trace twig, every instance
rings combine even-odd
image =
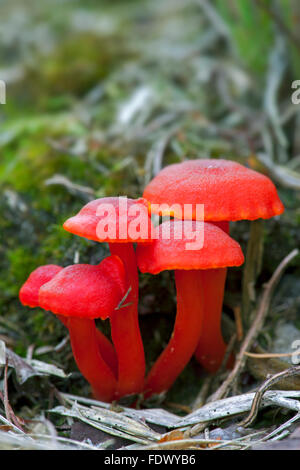
[[[255,395],[249,415],[240,423],[240,426],[248,427],[254,422],[259,410],[259,407],[262,399],[265,392],[281,379],[291,377],[300,374],[300,366],[296,366],[274,375],[263,383],[258,390]]]
[[[284,258],[275,271],[269,281],[265,286],[263,294],[258,308],[256,317],[245,338],[242,344],[233,369],[221,386],[213,396],[212,401],[218,400],[226,396],[231,386],[243,369],[247,358],[244,353],[250,348],[260,331],[262,327],[268,311],[273,290],[278,282],[284,270],[293,258],[295,258],[299,253],[299,249],[294,249],[289,255]]]

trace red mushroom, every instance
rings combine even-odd
[[[63,268],[57,265],[44,265],[35,269],[20,289],[19,297],[22,304],[33,308],[39,306],[39,301],[38,296],[40,287],[51,280],[55,275],[63,269]],[[110,367],[116,375],[117,373],[117,357],[114,348],[111,343],[102,332],[96,329],[96,335],[99,349],[102,356],[105,361]],[[61,315],[56,315],[66,327],[67,325],[67,318]]]
[[[34,270],[30,275],[19,291],[19,298],[22,304],[33,308],[39,306],[39,301],[38,296],[40,287],[44,284],[50,281],[54,276],[60,272],[63,268],[57,265],[43,265]]]
[[[208,222],[225,222],[243,220],[268,219],[283,212],[284,208],[277,194],[276,188],[269,178],[238,163],[228,160],[200,159],[198,160],[191,160],[165,167],[146,187],[143,196],[152,204],[161,204],[165,203],[169,205],[177,204],[181,208],[186,204],[192,204],[192,219],[197,220],[197,204],[204,204],[204,220]],[[175,210],[174,218],[182,218],[182,213]],[[163,215],[170,215],[170,211],[167,209]],[[156,212],[155,205],[150,211]]]
[[[119,197],[109,197],[92,201],[83,207],[77,215],[68,219],[64,224],[64,228],[71,233],[99,242],[108,242],[111,254],[119,256],[123,262],[126,270],[128,295],[124,306],[121,310],[114,313],[111,318],[111,333],[118,359],[118,382],[117,393],[119,397],[133,393],[139,393],[144,387],[145,363],[144,350],[138,320],[138,276],[135,251],[133,243],[143,244],[150,241],[152,226],[148,211],[148,202],[141,198],[136,200]]]
[[[240,245],[228,236],[224,231],[212,224],[195,221],[177,221],[165,222],[157,227],[153,243],[149,245],[140,245],[137,249],[138,268],[144,273],[156,274],[164,270],[175,270],[175,278],[177,293],[177,313],[173,333],[167,346],[155,363],[150,371],[146,381],[145,392],[146,397],[156,393],[160,393],[167,390],[172,384],[188,362],[195,351],[202,331],[203,321],[203,275],[206,271],[215,272],[217,278],[220,271],[226,271],[226,266],[240,266],[244,260]],[[202,248],[200,243],[192,249],[187,245],[196,235],[200,236],[204,235]],[[209,339],[214,343],[214,336]]]
[[[20,298],[23,303],[49,310],[58,315],[69,330],[73,353],[79,369],[91,385],[96,398],[106,401],[110,401],[114,398],[117,383],[115,375],[102,356],[100,352],[98,331],[95,325],[95,317],[104,319],[110,317],[120,302],[125,292],[125,273],[123,264],[119,258],[114,255],[105,259],[97,266],[79,264],[61,268],[47,270],[48,266],[43,266],[34,271],[21,289]],[[36,293],[38,289],[38,304]],[[31,291],[31,298],[27,293]]]
[[[226,160],[202,159],[198,160],[191,160],[165,167],[146,187],[143,195],[150,203],[152,212],[186,219],[201,220],[214,223],[229,234],[229,222],[245,219],[254,220],[259,218],[266,219],[282,213],[284,208],[277,194],[275,186],[269,178],[257,172],[247,168],[235,162]],[[205,317],[203,332],[196,352],[196,356],[200,363],[208,370],[213,372],[218,369],[222,361],[226,348],[222,335],[220,326],[226,271],[222,270],[216,278],[216,272],[207,272],[203,278],[205,293],[204,305]],[[204,205],[204,217],[202,211],[196,212],[200,205]],[[157,206],[164,203],[163,211]],[[184,205],[188,205],[188,211],[184,212]],[[216,339],[212,342],[212,337]]]

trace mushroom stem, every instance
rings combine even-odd
[[[145,397],[160,393],[169,389],[191,358],[198,344],[202,329],[203,319],[203,292],[201,271],[197,270],[175,270],[175,278],[177,293],[177,311],[175,323],[172,335],[168,344],[151,369],[146,381],[145,392]]]
[[[118,365],[116,353],[113,346],[107,337],[100,331],[96,327],[96,338],[98,345],[100,353],[104,360],[107,364],[112,370],[116,378],[117,376]],[[68,328],[68,317],[61,315],[57,315],[60,321]]]
[[[136,255],[132,243],[110,243],[110,248],[111,254],[119,256],[125,267],[127,278],[127,289],[132,288],[124,302],[125,306],[122,306],[114,312],[110,319],[111,323],[111,333],[113,342],[116,350],[118,361],[118,381],[116,395],[117,398],[134,393],[138,393],[142,391],[144,385],[145,367],[145,360],[143,344],[140,331],[138,319],[138,275],[136,259]]]
[[[97,338],[97,331],[94,320],[80,318],[70,317],[67,322],[67,326],[69,330],[72,349],[75,360],[79,369],[83,375],[90,384],[93,390],[93,394],[97,399],[108,402],[112,401],[113,399],[117,383],[112,371],[106,363],[100,353]]]
[[[117,379],[118,369],[118,361],[116,353],[114,348],[112,344],[108,338],[97,328],[96,329],[96,338],[98,345],[100,353],[107,365],[110,367],[114,374]]]
[[[227,269],[225,268],[221,268],[217,269],[209,269],[201,272],[202,277],[204,296],[204,312],[203,329],[195,354],[198,361],[203,365],[205,369],[212,373],[217,371],[221,364],[227,347],[223,339],[221,331],[221,322],[222,308]]]
[[[217,371],[221,364],[226,351],[227,346],[223,339],[221,331],[221,319],[224,294],[224,290],[227,272],[227,269],[215,269],[213,270],[207,270],[203,271],[204,301],[204,322],[201,337],[195,355],[199,363],[207,370],[212,373]],[[230,228],[230,221],[210,222],[222,229],[225,233],[229,234]]]

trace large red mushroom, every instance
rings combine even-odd
[[[203,274],[208,271],[215,274],[217,279],[220,272],[225,271],[227,266],[239,266],[243,263],[244,258],[239,244],[228,236],[223,230],[212,224],[207,223],[175,220],[176,221],[164,222],[156,228],[155,239],[151,245],[138,245],[137,256],[139,269],[144,273],[157,274],[165,270],[174,270],[177,294],[177,313],[173,332],[170,341],[151,369],[146,381],[145,392],[146,397],[168,390],[194,353],[200,338],[204,324],[208,319],[203,320],[205,294],[203,286]],[[211,333],[210,341],[215,344],[214,332]]]
[[[284,207],[279,198],[275,186],[269,178],[236,162],[220,159],[199,159],[191,160],[165,167],[146,187],[143,196],[151,203],[151,212],[156,214],[172,216],[179,219],[184,219],[202,220],[216,224],[229,234],[229,221],[267,219],[280,214],[284,211]],[[217,273],[208,271],[203,277],[203,286],[205,291],[204,310],[205,321],[202,335],[196,352],[196,356],[200,363],[210,372],[214,372],[218,369],[222,362],[226,348],[221,331],[221,318],[226,272],[222,270]],[[213,343],[211,340],[213,335],[215,339]],[[204,204],[204,213],[202,210]]]

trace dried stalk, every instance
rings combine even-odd
[[[255,395],[249,415],[240,423],[240,426],[248,427],[254,422],[259,410],[260,404],[262,399],[265,392],[269,389],[276,383],[282,379],[294,376],[300,374],[300,366],[296,366],[288,369],[275,375],[274,375],[263,383],[258,390]],[[299,408],[300,411],[300,405]]]

